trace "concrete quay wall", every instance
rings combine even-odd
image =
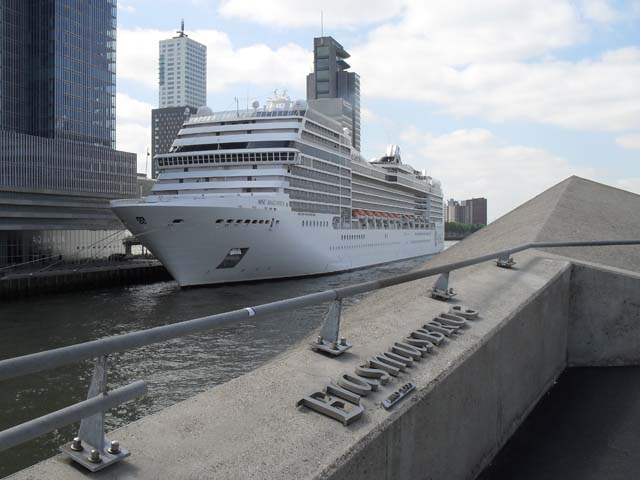
[[[514,432],[542,396],[565,368],[568,330],[568,301],[570,286],[570,267],[566,266],[548,283],[518,308],[471,350],[438,382],[420,393],[418,399],[397,419],[343,463],[335,466],[335,470],[325,477],[333,480],[378,479],[473,479],[480,473]]]
[[[34,296],[73,290],[83,290],[121,285],[128,285],[158,281],[171,280],[172,278],[161,263],[153,259],[153,261],[141,261],[119,265],[92,267],[83,266],[76,269],[37,272],[30,274],[12,274],[0,279],[0,300]]]
[[[335,359],[312,352],[305,341],[258,369],[109,434],[133,452],[131,458],[90,477],[102,479],[147,478],[197,479],[201,478],[258,479],[472,479],[487,464],[566,365],[571,266],[567,260],[541,257],[534,251],[518,255],[517,269],[505,270],[488,263],[452,272],[451,283],[460,293],[454,304],[464,304],[480,310],[481,319],[470,322],[470,327],[384,386],[361,400],[365,410],[363,417],[347,427],[305,407],[294,406],[300,398],[319,390],[393,344],[450,306],[428,297],[433,278],[385,289],[365,298],[344,312],[341,332],[355,345],[349,353]],[[80,479],[88,475],[60,455],[16,474],[15,479],[57,478]],[[381,407],[382,400],[407,381],[416,383],[416,391],[389,411]]]
[[[640,275],[633,272],[592,264],[574,263],[572,270],[568,347],[568,362],[570,366],[613,366],[640,365]]]

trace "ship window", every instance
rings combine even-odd
[[[276,220],[275,223],[278,224],[281,222],[278,220]]]
[[[234,221],[232,219],[228,219],[227,222],[227,223],[231,223]]]
[[[243,220],[240,219],[236,220],[236,224],[242,223],[242,221]]]
[[[224,220],[222,219],[217,219],[215,223],[223,223]]]
[[[259,223],[260,224],[264,224],[264,220],[259,220],[258,224]]]
[[[253,224],[257,224],[258,222],[259,221],[254,219],[251,223]]]
[[[251,222],[251,220],[248,219],[243,222],[246,224],[252,223]]]

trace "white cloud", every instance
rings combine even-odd
[[[605,0],[582,0],[582,10],[585,18],[602,24],[609,24],[621,19],[621,15],[609,1]]]
[[[134,13],[136,9],[131,5],[124,4],[123,2],[117,2],[117,8],[128,13]]]
[[[376,113],[369,109],[365,107],[361,107],[361,115],[362,121],[367,122],[375,122],[380,120],[381,119]]]
[[[633,192],[633,193],[640,194],[640,178],[628,178],[626,179],[622,179],[617,181],[616,186],[619,188]]]
[[[405,2],[401,0],[368,0],[364,1],[324,0],[321,4],[312,0],[223,0],[220,5],[219,12],[226,17],[243,19],[275,27],[294,27],[313,26],[320,27],[320,14],[322,10],[324,18],[325,32],[330,32],[333,28],[350,27],[361,24],[367,24],[379,22],[397,16],[402,12]]]
[[[629,149],[640,150],[640,133],[631,133],[633,134],[628,134],[617,137],[615,140],[618,145],[624,148]]]
[[[137,153],[138,169],[139,172],[145,172],[146,152],[148,147],[150,150],[151,133],[150,126],[152,105],[135,99],[124,93],[118,93],[116,96],[116,113],[117,117],[116,126],[116,137],[117,149],[129,152]],[[151,168],[149,164],[149,173]]]
[[[554,52],[584,43],[588,38],[592,26],[571,1],[543,0],[514,2],[497,0],[489,2],[443,2],[434,7],[432,3],[409,2],[407,13],[400,22],[383,25],[373,30],[363,44],[351,49],[354,68],[361,74],[363,93],[372,96],[423,101],[437,106],[446,113],[461,116],[482,116],[493,121],[524,120],[577,129],[602,130],[624,130],[640,124],[640,64],[640,48],[632,46],[607,52],[599,57],[574,61],[559,60],[553,57]]]
[[[457,130],[447,134],[435,135],[412,128],[408,136],[403,136],[405,141],[413,140],[412,150],[420,153],[406,156],[406,162],[418,169],[427,168],[427,174],[442,181],[445,197],[460,200],[475,197],[487,197],[490,221],[506,213],[546,189],[572,175],[576,175],[593,178],[597,174],[594,170],[573,165],[565,159],[539,148],[510,144],[502,140],[486,129],[471,129]]]
[[[265,45],[258,44],[240,48],[234,48],[227,34],[213,30],[190,31],[190,37],[207,46],[207,83],[208,91],[218,91],[236,83],[243,82],[253,84],[270,90],[276,87],[291,87],[304,90],[305,76],[312,69],[312,53],[295,44],[289,44],[273,49]],[[157,92],[158,84],[158,41],[175,36],[175,32],[149,29],[120,29],[118,33],[118,47],[117,68],[118,76],[134,82],[141,83]]]

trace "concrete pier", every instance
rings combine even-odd
[[[313,352],[305,341],[254,371],[109,434],[133,452],[131,458],[90,477],[104,479],[146,478],[305,479],[472,479],[482,471],[564,369],[572,365],[631,365],[640,363],[640,246],[622,246],[523,252],[517,255],[514,269],[503,269],[490,262],[450,273],[451,286],[460,293],[450,304],[431,299],[428,293],[435,279],[426,279],[378,291],[347,310],[343,315],[341,332],[354,347],[336,360]],[[640,238],[640,196],[572,176],[433,259],[431,265],[443,264],[532,241],[617,239]],[[478,310],[480,314],[461,335],[450,338],[428,356],[362,400],[365,411],[361,419],[346,427],[309,409],[294,406],[299,399],[321,389],[388,347],[453,305],[463,304]],[[87,473],[58,456],[14,475],[14,479],[87,478]],[[389,411],[379,405],[390,393],[408,380],[416,384],[417,390]]]

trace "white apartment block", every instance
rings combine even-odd
[[[206,46],[187,37],[182,29],[177,37],[159,41],[159,108],[183,106],[201,107],[206,104]]]

